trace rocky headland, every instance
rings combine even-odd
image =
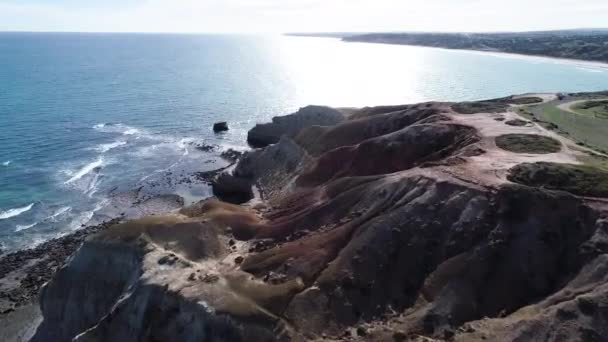
[[[463,103],[429,103],[344,110],[311,106],[252,129],[247,140],[257,148],[243,155],[235,166],[213,177],[216,197],[170,213],[117,222],[89,236],[40,292],[40,308],[43,318],[32,341],[538,341],[608,341],[608,231],[607,170],[585,161],[604,156],[533,120],[524,120],[519,111],[527,105],[554,103],[558,95],[539,94]]]

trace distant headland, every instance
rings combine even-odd
[[[347,42],[361,42],[418,46],[509,53],[600,62],[608,63],[608,29],[576,29],[572,30],[519,32],[483,33],[416,33],[412,32],[360,33],[296,33],[288,35],[299,36],[332,37],[341,39]]]

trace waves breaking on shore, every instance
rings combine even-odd
[[[97,160],[92,162],[88,164],[83,167],[78,171],[69,179],[63,184],[70,184],[80,179],[84,176],[88,174],[92,171],[100,167],[103,163],[104,162],[103,157],[99,157]]]
[[[193,173],[215,167],[219,152],[207,151],[195,148],[202,140],[191,137],[169,135],[120,123],[100,123],[90,126],[92,143],[82,149],[80,156],[65,160],[62,165],[49,169],[47,176],[54,180],[49,195],[32,197],[31,204],[0,209],[0,238],[0,249],[7,252],[24,248],[31,248],[47,240],[61,236],[85,226],[96,224],[123,214],[138,215],[135,207],[156,196],[177,193],[187,197],[188,201],[207,197],[210,193],[207,184],[194,184],[189,178]],[[1,165],[8,166],[12,162],[6,161]],[[150,209],[141,209],[149,213]]]
[[[101,144],[92,149],[100,153],[104,153],[116,148],[126,145],[128,143],[125,141],[114,141],[116,142]]]
[[[15,231],[16,232],[18,232],[29,229],[41,223],[47,222],[50,221],[57,221],[57,218],[64,214],[68,212],[73,208],[70,207],[63,207],[58,210],[58,211],[39,222],[35,222],[31,224],[27,225],[17,225]]]
[[[0,220],[5,219],[6,219],[18,216],[30,210],[31,210],[34,205],[34,203],[32,203],[28,205],[23,207],[10,209],[0,212]]]

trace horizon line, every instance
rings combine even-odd
[[[223,31],[82,31],[60,30],[0,30],[0,34],[5,33],[55,33],[76,34],[80,33],[101,34],[185,34],[189,35],[206,34],[228,35],[232,34],[241,35],[287,35],[322,34],[327,35],[336,34],[358,34],[393,33],[397,34],[416,33],[430,33],[475,34],[510,33],[523,33],[546,32],[575,31],[608,31],[608,27],[578,27],[576,28],[542,29],[514,31],[499,30],[501,31],[470,31],[410,30],[382,30],[354,31],[311,31],[261,32]]]

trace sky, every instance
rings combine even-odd
[[[382,31],[439,31],[458,32],[544,30],[570,28],[596,28],[608,26],[608,0],[372,0],[0,0],[0,31],[142,32],[280,33],[285,32],[359,32]]]

